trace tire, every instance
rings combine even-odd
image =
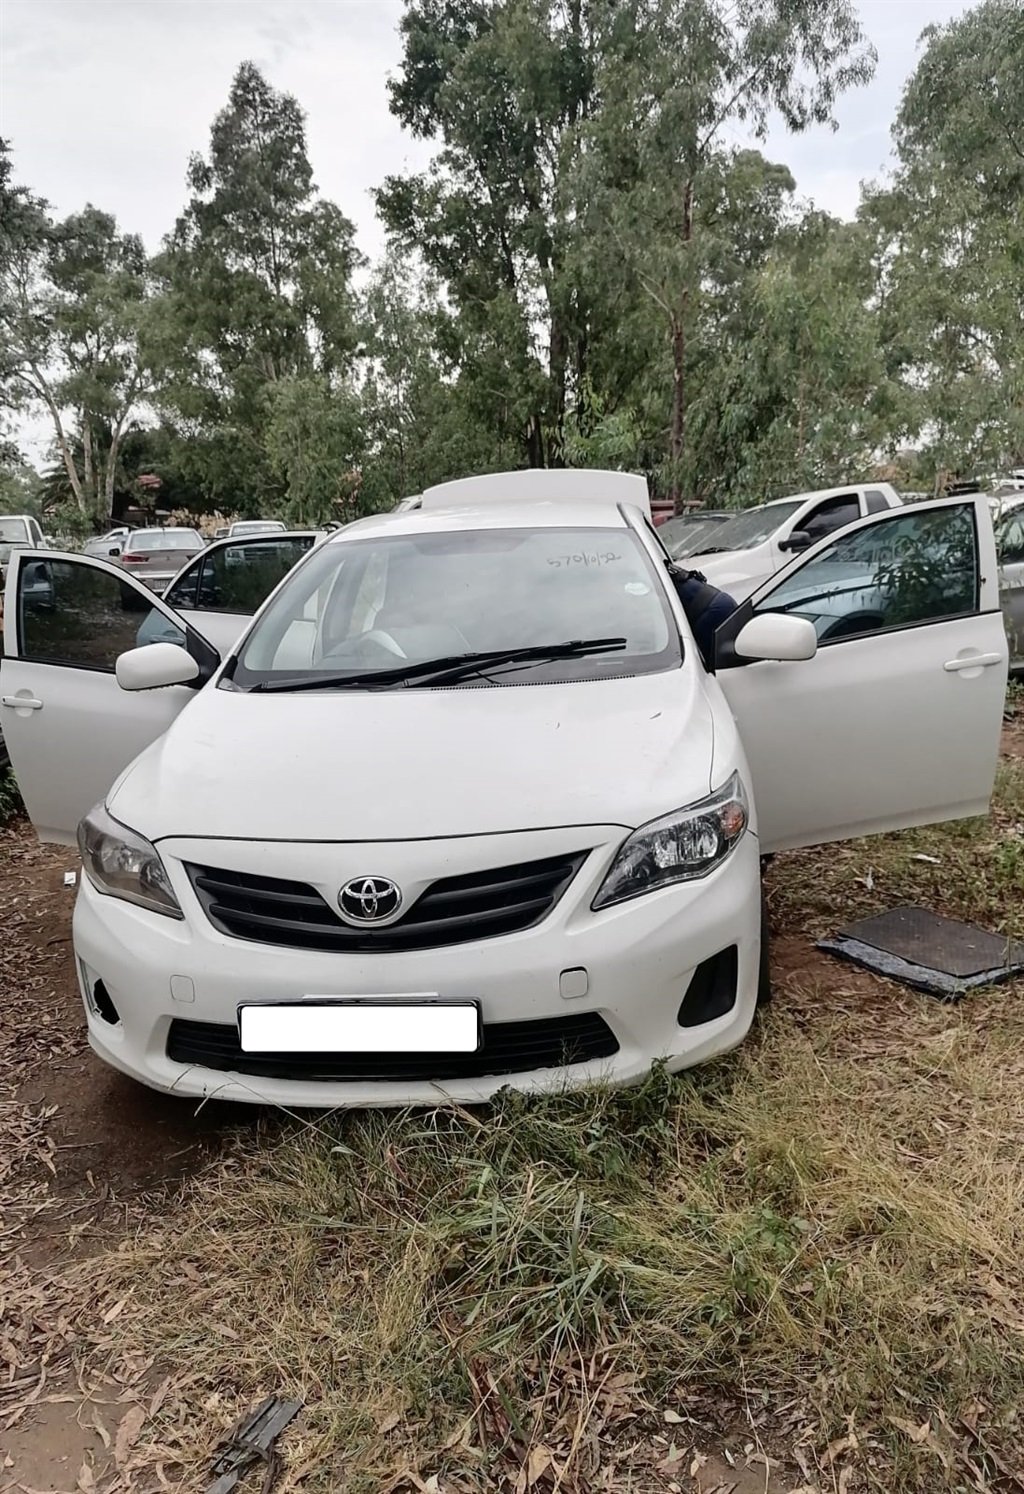
[[[767,1005],[772,998],[770,963],[770,934],[767,911],[767,902],[762,885],[761,900],[761,914],[760,927],[761,937],[757,999],[757,1008],[759,1009]]]

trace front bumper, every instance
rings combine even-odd
[[[760,946],[760,872],[757,838],[749,832],[725,862],[703,881],[670,887],[595,914],[589,905],[625,833],[619,828],[568,830],[384,847],[167,841],[159,847],[185,915],[183,922],[162,917],[99,893],[83,876],[74,916],[74,941],[91,1045],[102,1059],[151,1087],[190,1096],[303,1107],[376,1106],[484,1101],[506,1086],[546,1092],[598,1082],[624,1084],[641,1079],[659,1059],[672,1071],[702,1062],[739,1044],[750,1026],[756,1002]],[[234,1025],[239,1003],[302,1000],[314,995],[383,997],[425,993],[480,1003],[484,1026],[599,1014],[618,1042],[615,1054],[588,1062],[453,1079],[320,1079],[267,1077],[175,1062],[166,1052],[172,1021]],[[224,936],[205,917],[181,862],[188,861],[336,887],[368,867],[385,868],[407,888],[444,870],[503,865],[588,847],[590,854],[568,890],[541,923],[518,934],[411,952],[331,953],[277,947]],[[677,1015],[696,968],[732,945],[736,950],[736,999],[729,1011],[697,1026],[681,1027]],[[586,970],[586,994],[564,996],[561,973]],[[118,1021],[104,1020],[92,995],[99,980],[116,1009]]]

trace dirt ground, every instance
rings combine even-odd
[[[149,1092],[99,1063],[86,1044],[69,930],[75,888],[64,885],[65,873],[79,869],[74,850],[40,847],[24,822],[0,832],[0,1118],[7,1117],[0,1139],[9,1145],[21,1128],[35,1157],[18,1183],[28,1202],[19,1221],[0,1222],[0,1491],[90,1491],[117,1448],[118,1428],[128,1411],[152,1392],[152,1374],[133,1391],[120,1390],[106,1401],[83,1401],[67,1377],[51,1382],[30,1412],[5,1429],[5,1395],[13,1402],[19,1389],[3,1371],[3,1313],[5,1245],[38,1270],[67,1255],[69,1222],[73,1224],[73,1251],[85,1253],[116,1241],[125,1230],[134,1203],[171,1208],[179,1185],[239,1129],[259,1125],[260,1112],[210,1103],[196,1110],[192,1103]],[[758,1445],[738,1433],[735,1444],[671,1466],[672,1440],[665,1437],[666,1478],[657,1487],[706,1494],[784,1494],[802,1484],[798,1468],[775,1469]],[[773,983],[835,987],[836,965],[803,935],[776,937],[773,948]],[[845,966],[841,994],[848,1002],[877,989],[874,977]],[[1004,753],[1024,758],[1024,718],[1005,727]],[[6,1174],[0,1158],[0,1186],[10,1174]]]

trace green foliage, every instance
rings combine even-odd
[[[349,516],[348,507],[358,484],[355,456],[358,440],[358,409],[352,391],[333,389],[325,378],[295,376],[276,381],[267,388],[264,442],[270,467],[283,484],[284,495],[277,512],[297,526],[307,526]]]
[[[55,427],[54,466],[39,494],[47,508],[75,506],[80,529],[103,522],[115,499],[138,498],[140,474],[158,474],[162,507],[282,515],[303,524],[375,510],[455,475],[528,465],[602,465],[646,472],[658,494],[731,505],[860,477],[881,461],[898,466],[903,483],[931,491],[950,473],[991,473],[1024,463],[1024,12],[1016,0],[985,0],[946,26],[930,28],[895,124],[897,163],[889,181],[865,192],[857,223],[844,224],[800,203],[792,173],[754,148],[773,114],[794,131],[830,121],[838,95],[869,77],[875,57],[845,0],[407,0],[401,66],[388,88],[395,117],[438,149],[427,171],[388,178],[376,194],[389,252],[357,290],[360,261],[349,219],[316,191],[300,105],[244,62],[212,127],[208,152],[188,162],[186,205],[154,262],[96,206],[55,221],[44,203],[13,181],[9,150],[0,141],[0,411],[45,410]],[[27,507],[33,478],[4,456],[0,468],[10,507]]]
[[[0,766],[0,827],[3,827],[25,812],[18,786],[12,770],[8,767]]]
[[[11,169],[8,149],[0,143],[0,389],[9,408],[44,412],[52,425],[57,454],[65,469],[70,492],[81,513],[91,519],[109,514],[116,480],[120,447],[147,384],[144,332],[150,288],[149,270],[139,238],[119,233],[114,217],[91,206],[61,222],[51,219],[43,202],[10,183]]]
[[[946,26],[928,28],[924,53],[906,92],[894,130],[900,162],[892,185],[868,195],[861,215],[874,235],[879,313],[892,364],[902,375],[914,429],[922,434],[931,470],[972,472],[1024,463],[1024,126],[1020,108],[1024,90],[1024,9],[1014,0],[986,0]]]
[[[323,473],[338,463],[337,432],[349,422],[348,398],[342,391],[338,410],[325,412],[323,399],[335,397],[349,371],[358,338],[350,280],[358,261],[351,224],[334,204],[318,198],[307,153],[303,115],[295,99],[272,88],[252,63],[244,63],[235,75],[227,105],[212,124],[209,157],[193,157],[188,168],[189,201],[156,264],[163,289],[150,324],[151,349],[161,372],[157,403],[182,439],[195,447],[194,470],[208,501],[258,510],[283,505],[294,516],[331,506]],[[315,457],[304,445],[314,428],[331,436],[331,452]],[[299,420],[300,388],[309,393],[315,407]]]

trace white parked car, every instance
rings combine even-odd
[[[9,515],[0,517],[0,582],[1,584],[13,549],[29,548],[42,549],[47,547],[47,541],[36,519],[30,515]]]
[[[757,507],[743,510],[714,530],[711,543],[689,557],[689,566],[704,573],[711,583],[727,591],[738,601],[750,595],[759,583],[778,571],[794,555],[867,515],[902,506],[902,499],[888,483],[874,483],[833,488],[779,499]]]
[[[132,531],[126,526],[119,526],[111,529],[102,535],[91,538],[83,546],[83,554],[90,556],[105,558],[114,558],[119,555],[125,540]]]
[[[137,585],[102,560],[50,555],[57,607],[36,612],[21,597],[22,556],[14,555],[0,684],[5,732],[26,806],[42,838],[80,844],[84,867],[73,921],[76,959],[91,1044],[105,1061],[159,1090],[304,1106],[479,1101],[506,1085],[536,1089],[639,1079],[658,1058],[674,1071],[732,1048],[745,1034],[767,985],[759,867],[769,852],[987,811],[996,766],[1007,670],[990,516],[982,496],[886,510],[823,542],[763,586],[717,631],[713,673],[703,665],[650,519],[645,482],[622,474],[564,471],[492,475],[427,490],[419,511],[362,520],[318,545],[290,572],[224,658],[161,599],[156,603],[183,639],[134,649],[136,614],[123,610],[122,587]],[[807,612],[853,561],[881,608],[873,630],[819,641],[809,616],[786,615],[803,586]],[[918,585],[922,560],[950,581],[938,590]]]

